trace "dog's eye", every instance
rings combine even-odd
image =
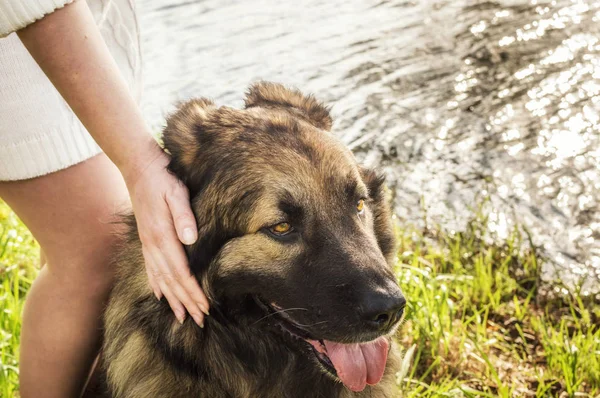
[[[287,222],[283,222],[278,224],[277,224],[269,228],[272,233],[278,235],[285,235],[289,233],[293,230],[292,226],[288,223]]]
[[[357,202],[356,208],[359,214],[362,214],[364,211],[364,201],[365,200],[361,199]]]

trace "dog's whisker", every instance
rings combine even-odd
[[[252,324],[252,326],[263,320],[272,316],[294,310],[301,310],[308,311],[308,309],[307,308],[303,308],[299,307],[297,308],[291,308],[278,310],[263,317],[259,319]]]
[[[294,308],[282,309],[275,312],[285,312],[293,310],[301,310],[308,311],[308,309],[306,308],[300,307],[296,307],[298,308]]]
[[[311,324],[302,324],[298,323],[297,325],[303,327],[310,327],[321,324],[327,323],[330,321],[321,321]]]

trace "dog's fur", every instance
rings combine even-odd
[[[396,396],[395,377],[399,357],[392,343],[383,381],[360,392],[352,392],[319,365],[309,345],[281,328],[281,318],[260,303],[276,303],[314,337],[343,342],[370,341],[378,336],[363,329],[355,314],[367,289],[395,281],[390,264],[394,255],[394,239],[381,177],[357,165],[352,154],[329,133],[332,123],[328,110],[311,97],[273,83],[258,83],[249,89],[244,110],[215,106],[209,99],[187,101],[168,119],[163,139],[172,160],[168,168],[188,186],[199,229],[198,243],[186,248],[190,265],[212,305],[203,330],[190,317],[180,326],[165,300],[157,301],[148,285],[134,217],[128,217],[129,230],[125,245],[118,255],[118,278],[106,312],[103,360],[111,396],[120,398],[175,397],[239,398],[274,397],[368,397],[379,398]],[[284,219],[296,227],[292,237],[273,237],[267,230]],[[366,197],[364,214],[357,214],[356,202]]]

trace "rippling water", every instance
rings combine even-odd
[[[208,96],[226,105],[241,106],[242,93],[251,81],[263,79],[294,85],[334,105],[335,129],[362,162],[383,168],[395,193],[395,209],[399,219],[423,224],[423,203],[427,210],[427,222],[440,223],[448,229],[460,229],[477,201],[489,196],[490,229],[502,240],[516,222],[526,225],[553,264],[546,274],[549,278],[557,276],[568,282],[587,276],[587,289],[598,286],[600,266],[600,1],[455,1],[337,0],[176,1],[138,0],[145,62],[145,114],[156,127],[175,101],[193,96]]]

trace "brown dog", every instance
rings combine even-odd
[[[187,249],[191,268],[211,302],[211,313],[202,329],[189,318],[180,326],[165,300],[157,301],[148,285],[134,218],[129,218],[130,231],[125,246],[118,256],[119,277],[107,310],[103,359],[111,396],[133,398],[162,397],[291,397],[391,397],[397,395],[394,376],[399,361],[390,336],[398,325],[405,303],[390,264],[394,256],[394,241],[389,212],[383,193],[383,180],[372,171],[359,167],[351,153],[329,132],[332,123],[328,110],[312,98],[277,84],[259,83],[250,88],[244,110],[216,106],[204,98],[187,102],[168,119],[163,141],[172,158],[169,168],[188,186],[199,228],[199,241]]]

